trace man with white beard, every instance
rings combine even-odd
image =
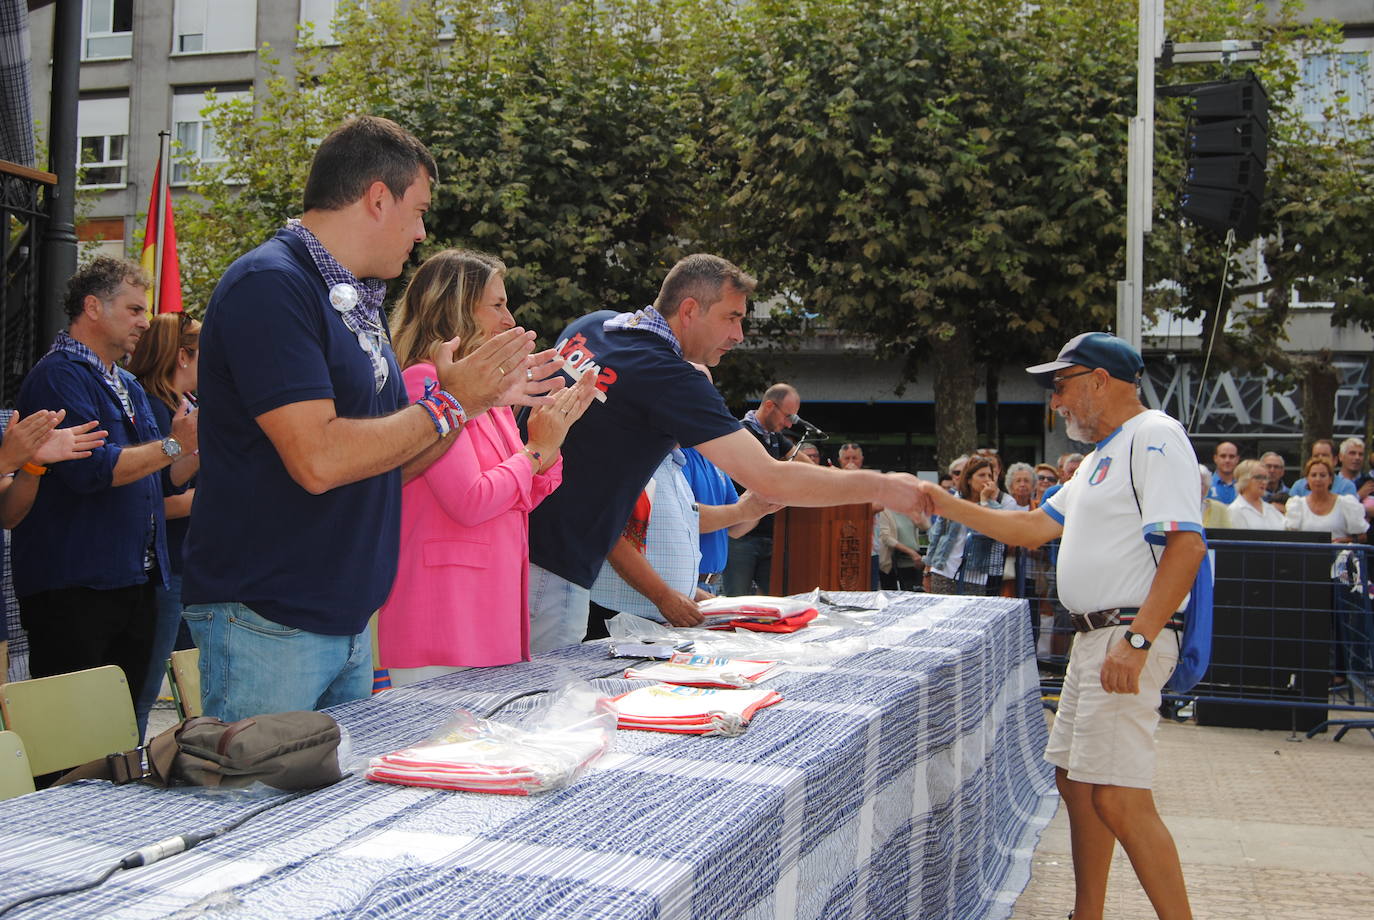
[[[1053,393],[1051,405],[1066,421],[1069,438],[1096,445],[1074,477],[1036,511],[986,510],[977,503],[959,500],[931,482],[921,486],[934,511],[1008,544],[1035,547],[1062,535],[1058,561],[1058,592],[1077,632],[1045,758],[1056,767],[1056,781],[1069,813],[1076,890],[1074,920],[1101,920],[1114,845],[1120,840],[1158,916],[1171,920],[1191,917],[1180,861],[1171,835],[1157,813],[1151,791],[1155,762],[1154,737],[1162,688],[1178,662],[1183,609],[1206,549],[1200,518],[1197,459],[1182,425],[1162,412],[1146,409],[1138,395],[1142,356],[1124,340],[1105,333],[1084,333],[1067,342],[1055,360],[1026,370]]]

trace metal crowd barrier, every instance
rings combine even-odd
[[[1215,573],[1212,660],[1201,682],[1187,694],[1166,696],[1166,712],[1194,716],[1199,724],[1278,729],[1313,736],[1332,728],[1337,742],[1353,727],[1374,732],[1374,577],[1370,547],[1360,544],[1330,544],[1319,534],[1243,531],[1213,531],[1207,536]],[[1046,704],[1056,702],[1073,633],[1066,612],[1055,598],[1053,568],[1031,552],[1018,577],[1021,595],[1029,599]]]

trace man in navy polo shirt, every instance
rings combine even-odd
[[[436,460],[460,433],[464,418],[498,404],[534,404],[562,381],[544,381],[558,368],[550,353],[532,356],[533,335],[517,327],[493,337],[462,361],[453,361],[457,338],[436,347],[437,381],[425,397],[409,406],[380,309],[386,282],[400,274],[413,246],[426,236],[423,222],[438,169],[420,141],[389,120],[365,116],[348,121],[325,138],[311,163],[302,216],[230,266],[210,300],[201,337],[199,396],[205,424],[201,471],[186,544],[184,585],[185,615],[198,646],[205,713],[229,721],[260,713],[320,708],[368,695],[372,676],[367,621],[389,594],[398,559],[401,484]]]
[[[174,418],[170,437],[162,437],[143,388],[118,363],[133,351],[147,327],[147,274],[135,263],[100,256],[69,279],[65,304],[70,323],[25,379],[17,399],[21,414],[60,405],[75,422],[97,421],[108,433],[106,443],[83,458],[61,463],[48,471],[32,468],[47,481],[38,489],[31,512],[13,530],[14,583],[23,626],[29,637],[29,669],[34,678],[115,663],[124,670],[132,697],[137,698],[147,672],[156,615],[155,585],[164,583],[168,571],[160,471],[171,465],[173,477],[189,477],[197,442],[197,416],[189,407]]]
[[[624,526],[645,483],[675,444],[694,448],[737,482],[771,503],[810,507],[876,502],[898,510],[919,510],[918,480],[908,474],[840,470],[775,460],[729,411],[716,388],[688,362],[713,366],[743,338],[742,324],[755,280],[727,260],[699,253],[684,257],[667,273],[653,306],[620,314],[604,310],[575,320],[561,335],[557,347],[570,377],[593,373],[605,400],[593,402],[563,444],[563,484],[530,515],[530,583],[531,647],[537,653],[581,641],[587,631],[590,588]]]

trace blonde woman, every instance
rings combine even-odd
[[[497,407],[469,420],[446,453],[403,488],[400,557],[396,581],[378,619],[381,664],[390,669],[393,684],[402,685],[466,667],[504,664],[529,659],[528,572],[528,513],[561,482],[560,448],[569,427],[580,417],[594,395],[594,375],[587,375],[578,385],[560,391],[552,404],[533,409],[528,421],[528,439],[523,441],[510,408]],[[447,249],[428,259],[416,272],[392,318],[394,348],[410,398],[417,399],[437,373],[431,360],[435,347],[457,335],[462,339],[455,360],[471,352],[484,340],[516,325],[507,305],[504,264],[490,255]]]
[[[1237,491],[1237,498],[1228,506],[1228,514],[1231,527],[1245,529],[1282,530],[1285,528],[1284,514],[1263,498],[1269,482],[1268,470],[1257,460],[1248,459],[1240,462],[1234,473],[1234,481]]]

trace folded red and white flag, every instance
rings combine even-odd
[[[718,689],[654,684],[612,698],[610,702],[618,713],[618,728],[710,735],[736,736],[743,733],[756,711],[783,701],[781,695],[769,689]]]
[[[764,596],[715,597],[701,602],[697,606],[704,619],[705,629],[743,628],[761,631],[790,632],[800,628],[819,615],[811,601],[791,598]]]
[[[624,676],[629,679],[644,679],[685,686],[731,688],[746,688],[777,672],[779,665],[774,661],[738,659],[680,652],[665,661],[627,669]]]
[[[369,780],[425,787],[480,792],[526,795],[561,787],[604,751],[608,738],[603,731],[569,731],[565,732],[542,732],[525,740],[476,737],[443,743],[420,744],[371,759],[366,775]]]

